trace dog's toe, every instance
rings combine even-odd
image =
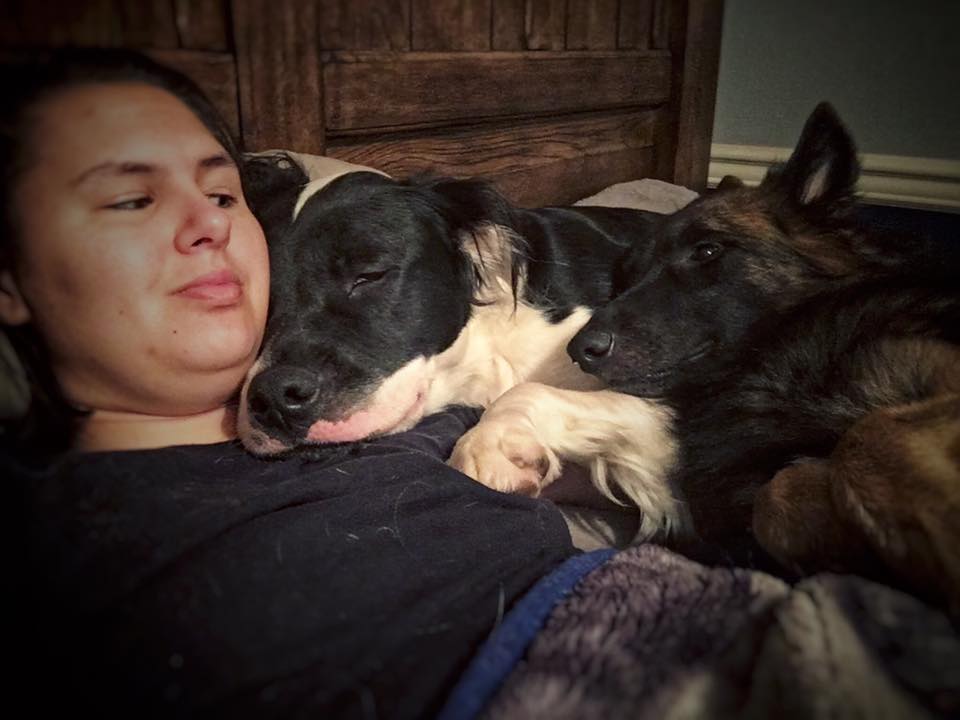
[[[543,445],[530,430],[509,427],[500,423],[482,421],[459,440],[449,461],[450,465],[488,487],[503,492],[537,496],[542,488],[560,475],[560,463],[555,454]]]

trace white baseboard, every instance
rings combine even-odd
[[[960,161],[941,159],[873,154],[862,154],[860,158],[862,169],[858,188],[862,198],[868,202],[953,212],[960,212]],[[749,185],[759,184],[771,163],[786,161],[792,148],[713,143],[711,150],[708,183],[711,188],[725,175],[735,175]]]

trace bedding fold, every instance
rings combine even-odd
[[[503,654],[495,631],[451,695],[444,718],[482,717],[490,720],[656,718],[915,718],[960,716],[960,634],[945,614],[902,592],[850,575],[819,574],[792,586],[767,574],[747,569],[704,566],[656,545],[640,545],[610,555],[559,597],[524,653]],[[479,672],[505,678],[477,713],[476,702],[455,707]],[[516,612],[522,613],[523,599],[500,626],[511,627]],[[530,593],[543,592],[539,584]]]

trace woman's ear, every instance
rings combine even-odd
[[[25,324],[31,320],[31,314],[12,272],[8,269],[2,269],[0,273],[0,322],[7,325],[13,326]]]

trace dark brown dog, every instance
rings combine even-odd
[[[790,159],[753,188],[729,181],[654,227],[655,244],[638,244],[617,268],[614,300],[598,311],[567,348],[575,361],[621,392],[657,400],[673,410],[678,451],[671,478],[689,507],[699,536],[727,547],[751,546],[754,521],[759,541],[782,562],[799,569],[819,567],[867,571],[878,564],[915,584],[934,583],[956,598],[959,545],[951,525],[959,489],[954,457],[956,416],[948,413],[920,433],[911,418],[923,408],[940,407],[939,396],[960,391],[960,243],[944,248],[923,240],[881,235],[856,221],[854,187],[860,173],[853,141],[829,104],[813,112]],[[923,454],[947,459],[934,467],[924,466]],[[865,453],[875,465],[861,467]],[[922,435],[922,451],[911,445]],[[780,471],[775,483],[756,495]]]

